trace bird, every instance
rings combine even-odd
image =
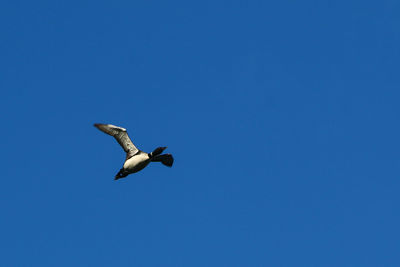
[[[110,124],[95,123],[94,126],[103,132],[114,137],[117,141],[122,147],[126,153],[126,158],[123,166],[115,176],[113,180],[124,178],[130,174],[135,173],[143,169],[151,162],[161,162],[164,166],[172,167],[174,160],[173,156],[170,154],[162,154],[167,147],[158,147],[151,152],[152,153],[147,153],[140,150],[135,146],[129,137],[126,129],[121,127]]]

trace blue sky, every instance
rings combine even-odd
[[[0,246],[2,266],[399,266],[400,231],[399,194],[400,154],[399,99],[400,25],[398,1],[219,1],[47,1],[5,0],[0,5],[0,101],[1,127]],[[91,126],[97,122],[125,126],[136,145],[146,152],[165,144],[176,159],[173,169],[154,163],[141,172],[117,181],[112,180],[126,156],[114,140]]]

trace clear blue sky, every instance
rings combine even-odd
[[[374,1],[288,1],[49,1],[6,0],[0,3],[0,100],[1,128],[0,244],[1,266],[396,266],[400,266],[400,141],[400,90],[400,3],[394,0]],[[139,148],[147,152],[165,144],[176,159],[172,169],[154,163],[139,173],[115,182],[112,178],[122,166],[125,155],[114,139],[93,128],[95,122],[116,124],[125,127]]]

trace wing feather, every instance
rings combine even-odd
[[[99,124],[97,123],[93,125],[103,132],[114,137],[117,141],[122,147],[126,153],[127,154],[126,159],[128,159],[134,155],[139,151],[136,147],[132,142],[128,135],[127,131],[124,128],[116,126],[109,124]]]

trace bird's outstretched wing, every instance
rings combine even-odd
[[[123,148],[127,155],[126,154],[126,159],[129,159],[139,151],[132,142],[128,135],[127,131],[124,128],[116,126],[109,124],[99,124],[97,123],[93,125],[103,132],[114,137],[117,141]]]

